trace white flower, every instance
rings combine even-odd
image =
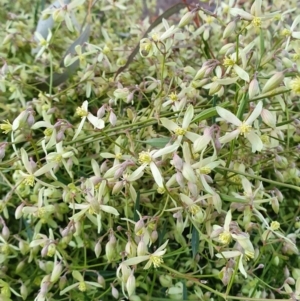
[[[232,258],[240,256],[239,261],[239,265],[238,265],[240,272],[245,276],[243,277],[247,278],[247,274],[243,265],[243,258],[244,254],[239,251],[225,251],[215,255],[219,258]]]
[[[138,174],[141,174],[142,170],[143,170],[149,165],[150,168],[154,179],[158,186],[159,187],[163,187],[163,179],[161,174],[157,166],[153,160],[159,157],[173,152],[178,148],[178,144],[174,143],[173,145],[170,145],[163,148],[159,150],[153,150],[149,152],[144,151],[140,153],[139,154],[139,162],[142,164],[141,171],[140,168]]]
[[[241,134],[245,136],[249,141],[252,146],[252,152],[261,151],[263,147],[263,143],[259,137],[252,128],[252,123],[258,118],[261,113],[263,105],[261,101],[260,101],[255,108],[247,120],[243,121],[239,120],[236,116],[229,111],[225,109],[220,107],[215,107],[219,115],[228,122],[233,124],[233,125],[237,126],[237,129],[219,138],[220,143],[226,143],[236,138]]]
[[[84,123],[86,119],[86,117],[89,121],[95,128],[100,129],[104,128],[104,122],[102,119],[95,116],[89,112],[88,111],[88,102],[87,100],[83,102],[82,106],[77,108],[76,110],[76,114],[82,118],[81,122],[72,140],[75,140],[80,133],[83,127]]]
[[[195,141],[197,138],[201,137],[200,136],[192,132],[188,131],[189,126],[193,118],[194,114],[194,110],[192,105],[189,105],[189,106],[186,111],[182,122],[182,126],[180,126],[174,122],[166,118],[161,118],[160,120],[163,126],[167,128],[169,131],[174,132],[174,133],[177,137],[177,141],[181,141],[183,137],[184,136],[185,136],[192,141]]]
[[[142,256],[139,256],[128,259],[123,262],[124,264],[129,265],[136,265],[144,261],[148,260],[148,261],[145,266],[144,269],[149,269],[153,263],[154,268],[158,268],[163,262],[162,256],[166,253],[166,247],[168,243],[168,239],[164,244],[159,247],[154,253]]]
[[[49,44],[50,42],[52,37],[52,33],[50,29],[49,28],[48,33],[46,40],[39,32],[35,32],[35,37],[38,42],[39,45],[38,46],[35,50],[36,51],[38,51],[36,58],[40,57],[47,48],[48,50]]]
[[[44,166],[37,170],[35,170],[36,165],[34,161],[29,162],[28,155],[26,151],[22,148],[21,151],[21,157],[23,165],[28,173],[24,173],[23,171],[20,171],[21,176],[22,174],[24,184],[26,185],[33,186],[35,181],[35,180],[45,186],[51,187],[53,186],[36,178],[50,171],[55,167],[55,163],[53,162],[44,165]]]

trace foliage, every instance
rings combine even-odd
[[[54,2],[19,0],[4,1],[1,13],[1,56],[0,87],[1,93],[0,194],[0,300],[160,300],[295,300],[300,298],[299,239],[299,155],[300,125],[299,116],[300,72],[300,19],[296,1],[246,1],[240,5],[231,0],[218,1],[207,10],[198,5],[187,7],[181,4],[168,11],[147,31],[150,25],[149,18],[141,19],[142,1],[80,0]],[[138,43],[140,53],[133,52]]]

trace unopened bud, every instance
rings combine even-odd
[[[138,244],[137,251],[137,256],[142,256],[146,255],[148,250],[147,251],[147,247],[143,239],[142,238]]]
[[[115,251],[116,239],[114,236],[115,235],[111,235],[110,239],[106,245],[105,248],[105,250],[108,262],[110,262],[114,259],[115,255]]]
[[[137,248],[135,244],[135,243],[130,240],[129,240],[126,245],[125,247],[125,251],[129,259],[130,258],[135,257],[137,252]]]
[[[100,239],[95,245],[94,251],[97,259],[98,258],[99,258],[100,255],[102,250],[101,242]]]
[[[112,195],[118,194],[123,188],[123,181],[117,181],[112,190]]]
[[[63,290],[65,287],[67,283],[67,278],[64,274],[61,278],[60,276],[59,284],[59,286],[58,284],[60,290]]]
[[[126,283],[126,287],[128,294],[129,297],[134,294],[136,286],[136,283],[135,278],[133,274],[133,270],[132,269],[130,276],[129,276],[127,281]]]
[[[271,205],[273,210],[277,215],[279,211],[279,203],[277,198],[275,197],[274,196],[271,200]]]
[[[160,283],[162,286],[163,287],[167,288],[172,286],[172,277],[168,275],[163,275],[159,276],[159,279]]]
[[[263,122],[269,126],[269,127],[274,128],[276,127],[276,119],[274,115],[268,110],[266,109],[262,109],[261,115]]]
[[[117,122],[117,118],[114,112],[111,111],[109,117],[109,121],[113,127],[114,126],[115,126]]]
[[[189,11],[181,18],[181,19],[178,25],[178,28],[181,28],[188,24],[193,20],[195,16],[195,12]]]
[[[270,91],[274,89],[279,87],[284,78],[284,76],[283,72],[276,72],[265,84],[262,90],[262,93],[265,93]]]
[[[158,233],[155,229],[151,234],[150,237],[151,243],[155,243],[157,241],[158,237]]]
[[[97,278],[97,282],[101,285],[102,288],[105,288],[106,284],[105,280],[103,276],[99,274]]]
[[[60,262],[55,265],[51,274],[50,280],[53,284],[54,283],[59,279],[62,272],[62,270],[63,266],[62,266],[61,262]]]
[[[284,197],[283,196],[281,192],[281,191],[276,188],[274,188],[275,193],[279,202],[282,202]]]
[[[16,268],[16,273],[18,274],[22,272],[25,266],[25,262],[24,261],[20,261],[22,262],[19,262]]]
[[[20,293],[22,297],[23,300],[26,300],[28,295],[28,290],[25,284],[23,282],[20,288]]]
[[[112,285],[114,284],[111,284],[112,294],[112,296],[116,299],[120,298],[119,297],[119,293],[117,289]]]
[[[2,232],[2,237],[5,238],[3,239],[7,241],[10,235],[10,233],[9,228],[5,225],[4,227],[3,225]]]
[[[259,84],[256,78],[253,78],[250,83],[249,86],[248,92],[249,96],[249,100],[250,100],[256,96],[259,92]]]
[[[136,235],[140,236],[143,232],[144,227],[145,227],[143,219],[139,219],[139,221],[137,221],[135,225],[134,232]]]
[[[217,93],[222,87],[218,82],[213,82],[210,87],[209,91],[209,95],[213,95]],[[205,86],[204,87],[205,89]]]
[[[280,260],[278,256],[275,256],[272,261],[273,265],[278,266],[279,264],[279,262]]]
[[[206,72],[209,67],[208,65],[203,65],[198,71],[195,76],[193,80],[195,81],[201,79],[203,79],[204,75],[205,77]]]
[[[223,33],[223,39],[225,39],[231,36],[234,31],[235,31],[236,27],[237,26],[236,21],[232,21],[228,23]]]
[[[291,277],[289,277],[284,281],[290,285],[295,285],[295,280]]]

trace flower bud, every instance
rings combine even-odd
[[[65,287],[67,283],[67,278],[64,274],[62,277],[60,277],[58,286],[60,290],[63,290]]]
[[[101,242],[100,239],[95,245],[94,251],[97,259],[98,258],[99,258],[100,255],[102,250]]]
[[[282,202],[284,197],[283,196],[281,192],[281,191],[276,188],[274,188],[275,193],[279,202]]]
[[[290,285],[295,285],[295,280],[291,277],[289,277],[284,281]]]
[[[172,277],[168,275],[161,275],[160,274],[159,279],[161,286],[167,288],[172,286]]]
[[[2,237],[5,238],[3,239],[7,241],[10,235],[10,233],[9,228],[5,225],[4,227],[3,225],[2,232]]]
[[[213,82],[210,87],[209,91],[209,95],[213,95],[217,93],[222,87],[218,82]]]
[[[117,118],[114,112],[112,111],[111,110],[109,117],[109,121],[113,127],[114,126],[115,126],[117,122]]]
[[[278,266],[279,264],[280,259],[278,258],[280,257],[276,256],[272,258],[274,259],[272,261],[273,265]]]
[[[134,232],[136,235],[141,236],[141,235],[143,232],[145,225],[143,219],[139,219],[139,221],[137,221],[135,225]]]
[[[116,182],[112,190],[112,195],[115,195],[119,193],[123,188],[123,181],[120,181]]]
[[[279,87],[284,78],[284,76],[283,72],[276,72],[265,84],[262,90],[262,93],[265,93],[270,91],[274,89]]]
[[[277,215],[279,211],[279,203],[277,198],[275,197],[274,196],[271,200],[271,205],[273,210]]]
[[[276,119],[274,115],[268,110],[266,109],[262,109],[261,115],[263,122],[269,126],[269,127],[274,128],[276,127]]]
[[[102,287],[103,288],[105,288],[106,284],[104,277],[102,275],[98,274],[97,281]]]
[[[142,238],[138,244],[137,251],[137,256],[142,256],[146,255],[148,250],[147,251],[147,247],[143,239]]]
[[[130,240],[129,240],[126,245],[125,247],[125,251],[129,259],[130,258],[135,257],[137,252],[137,248],[135,244],[135,243]]]
[[[51,282],[54,283],[59,279],[62,272],[62,270],[63,266],[62,266],[61,262],[60,262],[56,264],[52,271],[50,279]]]
[[[22,262],[19,262],[17,266],[15,271],[16,271],[17,274],[21,273],[23,270],[25,266],[26,265],[24,261],[20,261]]]
[[[150,238],[151,243],[155,243],[157,241],[158,237],[158,232],[155,230],[151,233]]]
[[[190,23],[194,18],[196,14],[195,12],[189,11],[181,18],[181,19],[178,25],[178,28],[181,28]]]
[[[20,288],[20,293],[22,297],[23,300],[26,300],[28,295],[28,291],[27,287],[23,282]]]
[[[111,284],[112,296],[116,299],[120,298],[119,297],[119,293],[117,289],[112,285],[114,284]]]
[[[232,21],[228,23],[223,33],[223,39],[225,39],[231,36],[234,31],[235,31],[237,23],[236,25],[236,21]]]
[[[136,283],[135,278],[133,274],[133,270],[132,269],[130,276],[129,276],[127,281],[126,284],[126,288],[128,293],[128,297],[132,297],[130,296],[133,295],[135,291],[136,285]]]
[[[259,92],[259,84],[256,78],[253,78],[250,83],[249,86],[248,92],[249,96],[249,100],[250,100],[256,96]]]
[[[115,255],[115,252],[116,240],[115,236],[112,234],[109,241],[108,242],[105,247],[105,251],[107,258],[108,262],[110,262],[114,259]]]

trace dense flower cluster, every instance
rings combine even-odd
[[[245,1],[240,5],[233,0],[215,1],[208,10],[198,5],[176,5],[152,26],[137,13],[140,3],[122,0],[91,1],[87,0],[58,0],[40,10],[42,1],[19,0],[12,4],[6,2],[5,11],[1,12],[0,51],[2,66],[0,70],[0,168],[0,300],[32,300],[39,301],[62,300],[149,300],[163,298],[172,300],[263,299],[287,298],[300,299],[299,239],[300,227],[299,191],[300,177],[299,161],[300,115],[298,98],[300,93],[300,13],[295,1]]]

